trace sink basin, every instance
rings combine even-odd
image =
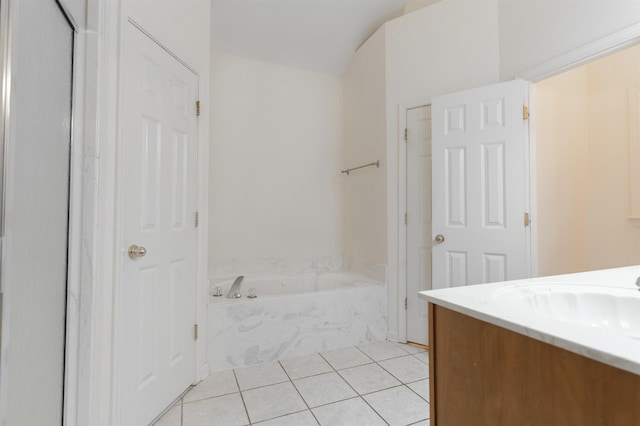
[[[508,286],[498,289],[491,295],[495,301],[519,309],[523,309],[548,318],[620,334],[636,339],[640,339],[640,292],[637,288],[604,286],[581,284],[553,283]]]

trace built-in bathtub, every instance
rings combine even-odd
[[[210,296],[208,310],[208,346],[207,357],[210,371],[218,371],[319,352],[376,341],[386,340],[388,325],[386,284],[363,275],[345,272],[328,272],[319,274],[303,274],[291,276],[246,276],[242,283],[240,300],[213,296],[216,287],[222,287],[222,293],[226,295],[235,277],[210,281]],[[250,288],[256,288],[257,299],[246,298]]]

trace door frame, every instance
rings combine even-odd
[[[404,216],[406,212],[407,190],[406,174],[407,170],[407,148],[405,139],[405,129],[407,125],[407,120],[406,118],[408,110],[416,108],[425,107],[431,104],[431,99],[425,99],[423,98],[405,102],[398,105],[398,133],[397,137],[398,145],[398,198],[397,213],[398,221],[397,225],[398,235],[398,342],[407,343],[407,312],[404,301],[407,297],[407,228],[404,222]]]
[[[116,156],[113,164],[115,176],[113,197],[114,201],[113,232],[113,293],[111,302],[113,326],[112,359],[111,416],[113,422],[119,423],[121,419],[120,400],[121,396],[120,387],[121,368],[120,368],[122,316],[120,300],[123,290],[122,286],[125,256],[124,252],[122,207],[123,203],[123,162],[120,157],[122,151],[121,146],[124,142],[124,108],[118,108],[116,114],[117,118],[116,133]],[[202,245],[207,242],[206,227],[198,226],[196,230],[196,252],[195,266],[196,270],[195,297],[193,304],[194,321],[199,325],[199,337],[195,342],[193,385],[208,375],[208,365],[202,359],[202,354],[206,354],[206,324],[203,324],[201,309],[204,307],[206,321],[206,298],[202,297],[201,285],[203,269],[206,278],[206,260],[203,256]],[[125,71],[124,44],[126,40],[126,26],[132,25],[155,43],[195,75],[197,80],[196,89],[199,99],[201,95],[200,74],[165,43],[152,34],[139,20],[122,13],[120,22],[119,35],[117,76],[118,74],[117,93],[118,102],[124,99],[124,79]],[[203,181],[203,163],[203,145],[201,135],[201,120],[198,118],[196,134],[196,162],[197,166],[196,183],[197,211],[202,213],[207,211],[203,207],[204,200],[202,195]]]

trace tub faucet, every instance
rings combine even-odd
[[[639,287],[639,292],[640,290],[640,275],[636,280],[635,284],[636,284],[637,287]]]
[[[233,283],[228,293],[227,292],[226,298],[235,299],[235,298],[239,298],[241,297],[240,288],[242,282],[244,278],[244,276],[238,276]]]

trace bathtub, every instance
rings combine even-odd
[[[207,358],[211,372],[224,370],[371,342],[385,340],[388,327],[387,302],[387,289],[385,284],[360,274],[340,272],[288,276],[246,276],[241,287],[242,299],[232,299],[213,296],[215,287],[221,287],[225,295],[235,278],[210,280],[207,333],[208,337]],[[257,298],[251,299],[246,297],[250,288],[256,288]]]

